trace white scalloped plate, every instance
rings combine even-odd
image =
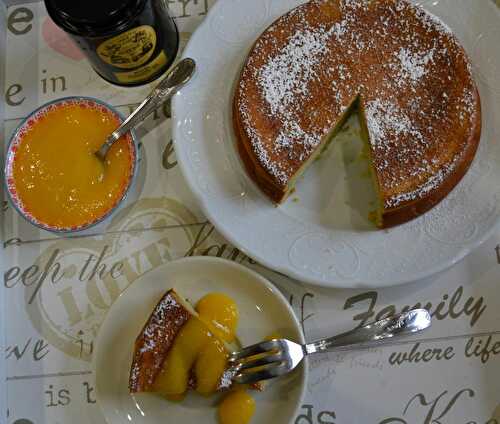
[[[421,0],[417,2],[448,24],[456,34],[470,55],[482,99],[483,115],[483,132],[479,150],[471,169],[452,193],[434,209],[418,219],[387,231],[374,230],[366,218],[366,206],[370,200],[369,181],[363,181],[363,164],[355,160],[354,165],[344,165],[346,156],[356,155],[349,146],[356,146],[357,130],[354,124],[334,142],[324,158],[312,166],[298,184],[295,198],[280,207],[274,207],[260,192],[243,170],[236,151],[231,118],[231,106],[233,87],[241,66],[255,39],[276,18],[303,1],[293,0],[218,0],[203,23],[192,37],[183,55],[195,58],[198,68],[192,82],[173,98],[173,112],[175,149],[182,171],[207,216],[226,238],[262,264],[302,281],[324,286],[349,287],[380,287],[410,282],[430,276],[455,264],[490,236],[498,220],[500,193],[500,56],[497,51],[500,40],[500,14],[491,1],[449,0]]]

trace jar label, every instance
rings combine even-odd
[[[122,72],[114,73],[115,76],[120,83],[135,83],[144,80],[148,79],[160,69],[167,63],[167,58],[163,50],[153,61],[138,69],[126,72]]]
[[[143,25],[127,31],[119,35],[109,39],[100,44],[97,49],[97,53],[102,60],[107,63],[118,68],[129,69],[139,67],[148,61],[151,57],[156,47],[157,39],[155,30],[150,25]]]

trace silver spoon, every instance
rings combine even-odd
[[[194,60],[190,58],[185,58],[175,65],[154,89],[150,94],[128,117],[117,129],[110,134],[104,143],[95,154],[101,161],[104,161],[107,153],[110,148],[117,140],[139,124],[158,107],[171,97],[183,86],[189,81],[194,73],[196,65]]]
[[[415,309],[367,325],[339,335],[303,345],[284,339],[276,339],[252,345],[230,355],[229,360],[231,367],[229,371],[233,375],[232,380],[237,383],[244,384],[250,384],[282,375],[291,371],[308,355],[332,350],[347,349],[356,349],[372,347],[384,344],[390,344],[394,338],[408,335],[422,331],[431,326],[431,317],[428,311],[424,309]]]

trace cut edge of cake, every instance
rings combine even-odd
[[[358,118],[361,130],[361,139],[365,145],[368,158],[370,174],[373,188],[376,195],[376,207],[373,220],[374,224],[379,228],[384,228],[384,223],[383,219],[384,213],[384,204],[383,197],[381,194],[380,185],[374,164],[372,155],[370,139],[366,115],[364,111],[362,99],[363,98],[359,97],[358,104]],[[368,219],[372,220],[370,216],[368,216]]]
[[[341,130],[351,115],[355,112],[359,97],[359,95],[352,99],[336,124],[332,128],[326,136],[322,139],[320,143],[306,161],[301,166],[297,172],[291,177],[286,186],[284,196],[276,203],[280,204],[284,203],[293,192],[299,179],[313,164],[320,156],[324,154],[334,141],[335,138]]]
[[[168,353],[174,342],[175,338],[181,329],[192,316],[196,316],[196,312],[192,306],[180,296],[176,292],[174,289],[169,289],[161,298],[155,306],[135,341],[132,363],[130,368],[129,383],[129,393],[146,392],[152,391],[155,379],[162,369],[164,361]],[[165,325],[167,321],[169,325]]]
[[[313,166],[314,162],[322,156],[335,141],[336,137],[353,114],[357,114],[361,130],[361,137],[362,141],[365,146],[368,157],[368,162],[373,189],[376,194],[376,209],[373,211],[367,211],[367,219],[371,220],[379,228],[383,228],[383,200],[380,192],[378,179],[371,155],[371,147],[366,116],[362,108],[362,96],[358,93],[349,103],[337,122],[323,139],[310,156],[302,165],[299,169],[289,180],[286,186],[282,198],[276,201],[277,204],[283,204],[295,190],[296,185],[301,176],[305,174],[309,168]],[[374,211],[374,217],[372,220],[369,215]]]

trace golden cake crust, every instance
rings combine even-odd
[[[445,197],[461,179],[472,162],[480,139],[481,127],[480,101],[467,56],[457,40],[447,27],[435,18],[404,0],[312,0],[278,19],[256,41],[243,68],[236,88],[233,105],[233,120],[240,156],[251,178],[276,203],[282,202],[286,196],[289,182],[357,99],[370,142],[370,154],[382,205],[382,228],[403,223],[424,213]]]
[[[182,299],[181,300],[172,288],[158,302],[137,338],[135,342],[134,354],[130,371],[129,382],[129,389],[130,393],[151,391],[156,377],[161,370],[167,354],[174,342],[175,338],[180,330],[193,315],[184,305]]]

